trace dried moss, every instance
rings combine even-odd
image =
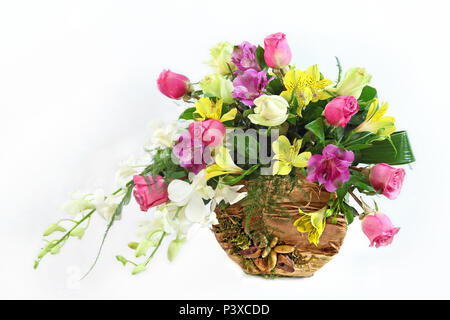
[[[304,258],[298,250],[296,250],[291,253],[288,254],[288,257],[294,262],[295,266],[302,266],[306,264],[306,262],[304,259]]]

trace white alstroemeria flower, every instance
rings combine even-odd
[[[96,209],[96,212],[102,217],[109,223],[118,205],[117,201],[117,197],[113,197],[113,196],[106,197],[104,191],[101,189],[99,189],[94,192],[94,194],[92,202]],[[118,216],[115,220],[119,220],[122,217]]]
[[[206,171],[202,170],[196,175],[190,174],[189,179],[192,183],[180,180],[174,180],[169,184],[168,189],[169,198],[172,202],[174,204],[180,207],[184,207],[184,214],[189,221],[196,223],[200,223],[204,221],[205,217],[209,216],[211,212],[208,205],[205,205],[203,200],[208,200],[214,198],[214,190],[206,184]]]
[[[174,143],[178,140],[182,132],[186,130],[192,121],[188,120],[180,119],[177,121],[173,122],[165,127],[163,122],[155,122],[151,124],[151,128],[153,132],[152,137],[146,144],[144,147],[144,151],[151,152],[160,148],[169,148],[173,147]]]

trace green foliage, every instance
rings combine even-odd
[[[392,134],[390,139],[385,139],[387,140],[373,142],[370,148],[360,150],[355,152],[355,162],[358,163],[374,164],[379,163],[386,163],[392,165],[399,165],[411,163],[415,161],[415,158],[406,131],[399,131]]]
[[[237,183],[245,177],[250,175],[251,174],[258,168],[259,168],[260,164],[255,164],[250,168],[242,173],[240,176],[236,177],[227,176],[223,179],[223,183],[229,185],[233,185]]]
[[[377,97],[377,91],[376,89],[368,85],[364,87],[358,100],[359,103],[363,102],[369,102],[375,98]]]
[[[256,53],[256,58],[257,62],[261,69],[267,69],[268,67],[265,61],[264,56],[264,48],[263,48],[260,46],[258,46],[255,53]]]
[[[179,117],[179,119],[192,120],[193,120],[194,116],[194,113],[196,109],[195,107],[190,107],[192,108],[187,108]]]
[[[305,126],[306,129],[310,131],[315,135],[318,137],[321,142],[324,142],[325,138],[324,128],[322,118],[317,118],[317,119],[309,123]]]
[[[283,90],[284,92],[285,88],[282,79],[275,77],[274,79],[267,84],[267,92],[273,95],[279,95]]]
[[[356,209],[349,205],[345,202],[342,202],[341,209],[345,215],[347,222],[347,224],[351,224],[356,216],[358,216],[358,213]]]

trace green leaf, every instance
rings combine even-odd
[[[261,68],[261,69],[265,69],[268,68],[268,67],[265,61],[264,56],[264,48],[263,48],[260,46],[258,46],[255,53],[256,53],[256,60],[258,64]]]
[[[123,264],[124,267],[128,262],[129,261],[122,256],[118,255],[117,254],[116,259]]]
[[[267,88],[266,86],[268,92],[274,95],[279,95],[285,89],[282,80],[279,78],[275,78],[267,84]]]
[[[193,107],[186,109],[179,117],[179,119],[192,120],[194,119],[193,115],[196,109],[195,107]]]
[[[132,270],[132,274],[135,275],[146,270],[146,266],[144,264],[140,264],[138,265]]]
[[[348,205],[347,203],[343,202],[342,204],[342,208],[345,214],[347,222],[347,224],[351,224],[354,220],[354,217],[359,215],[356,209]]]
[[[260,164],[255,164],[250,168],[242,173],[240,176],[236,177],[227,176],[222,180],[224,184],[230,185],[234,185],[235,184],[241,180],[246,176],[249,175],[258,168],[259,168]]]
[[[325,138],[324,131],[323,122],[321,118],[319,118],[309,123],[305,126],[306,129],[310,131],[319,138],[321,142],[324,142]]]
[[[321,117],[322,114],[326,105],[326,100],[321,100],[323,101],[313,102],[315,103],[310,103],[303,109],[302,114],[302,120],[306,123],[308,123]]]
[[[368,85],[364,87],[359,98],[358,97],[358,101],[363,102],[367,102],[377,97],[377,91],[376,89]]]
[[[347,147],[344,148],[347,150],[348,150],[352,151],[365,149],[371,147],[371,144],[353,144],[355,145],[351,145]]]
[[[374,164],[379,163],[386,163],[392,165],[399,165],[411,163],[415,161],[415,158],[406,131],[399,131],[393,133],[390,140],[376,141],[372,143],[372,147],[355,152],[355,162],[358,163]]]

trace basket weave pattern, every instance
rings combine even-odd
[[[262,212],[262,216],[265,224],[279,231],[274,231],[273,235],[279,238],[279,243],[286,245],[290,245],[295,247],[294,253],[297,258],[295,262],[295,270],[291,273],[276,267],[269,273],[273,275],[296,277],[307,277],[312,275],[329,261],[338,253],[342,244],[346,234],[347,226],[345,219],[342,215],[337,215],[337,222],[333,225],[331,217],[327,219],[327,224],[320,238],[320,243],[316,246],[309,242],[307,233],[299,233],[293,223],[300,216],[298,209],[300,204],[304,212],[314,212],[324,207],[333,195],[327,192],[316,184],[307,182],[304,177],[299,177],[298,184],[285,196],[279,196],[277,202],[288,214],[291,218],[284,216],[275,215],[270,212]],[[220,223],[212,228],[217,240],[229,257],[239,265],[246,273],[263,275],[268,273],[260,270],[254,265],[245,264],[245,259],[236,252],[234,246],[225,235],[222,231],[223,227]],[[238,217],[242,218],[244,214],[243,200],[222,210],[216,208],[216,213],[219,219],[226,217],[232,219]],[[267,186],[270,193],[271,187]]]

